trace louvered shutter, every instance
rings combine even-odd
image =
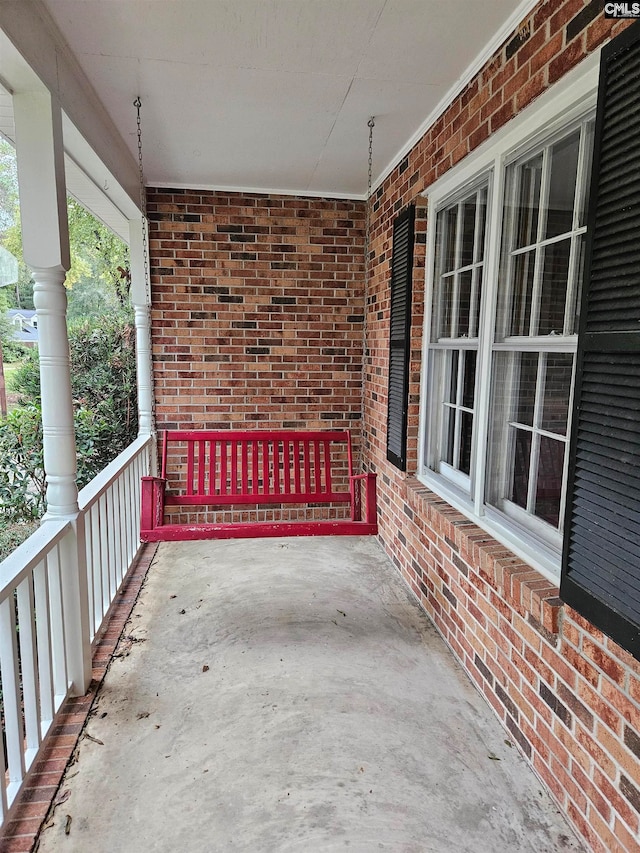
[[[570,452],[569,487],[566,518],[561,597],[640,660],[640,25],[634,25],[602,50],[588,229],[585,287],[582,301],[573,428]]]
[[[406,446],[409,370],[412,279],[415,208],[410,206],[394,220],[391,271],[391,304],[387,436],[387,459],[401,470],[406,470]]]

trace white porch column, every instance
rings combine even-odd
[[[34,300],[38,318],[44,461],[47,485],[47,510],[44,520],[66,518],[73,524],[74,534],[63,555],[62,577],[67,663],[72,692],[76,695],[85,694],[91,679],[91,648],[89,640],[88,597],[83,519],[79,516],[76,477],[76,456],[66,315],[67,299],[64,282],[70,261],[62,131],[62,116],[59,104],[46,92],[15,93],[13,100],[24,260],[31,268],[35,279]]]
[[[153,412],[153,374],[150,320],[150,297],[148,293],[143,241],[143,220],[129,220],[130,240],[131,288],[131,298],[134,310],[136,333],[136,362],[138,405],[139,435],[153,435],[155,431]]]

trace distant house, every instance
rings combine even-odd
[[[36,311],[27,309],[8,309],[7,316],[13,328],[13,339],[26,346],[35,347],[38,343],[38,332]]]

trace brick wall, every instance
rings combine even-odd
[[[364,206],[358,202],[176,190],[150,189],[148,197],[152,291],[153,295],[152,329],[157,428],[288,428],[352,428],[359,443],[363,317],[363,280]]]
[[[365,442],[371,467],[378,472],[381,541],[416,596],[503,723],[510,741],[523,753],[589,846],[596,851],[640,851],[640,664],[559,600],[557,588],[417,481],[411,474],[417,467],[418,412],[424,300],[424,270],[428,213],[421,193],[599,45],[627,25],[604,20],[602,3],[579,0],[549,0],[539,4],[384,182],[374,195],[371,254],[372,274],[367,291],[369,356],[365,368]],[[387,376],[392,230],[394,216],[409,202],[417,203],[408,442],[409,473],[405,476],[386,461]]]
[[[152,298],[152,333],[157,429],[214,428],[242,428],[351,429],[355,458],[359,457],[362,386],[361,379],[364,310],[363,279],[364,205],[360,202],[176,190],[150,189],[148,196]],[[259,510],[258,520],[328,517],[329,508],[301,509],[290,507]],[[173,512],[171,521],[205,521],[206,514]],[[215,520],[246,520],[246,513],[218,513]],[[333,516],[349,511],[342,505],[333,509]]]

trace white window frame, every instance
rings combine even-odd
[[[536,524],[521,525],[514,514],[507,514],[485,503],[485,488],[489,456],[490,404],[492,353],[496,350],[495,335],[506,169],[511,163],[544,144],[551,137],[595,112],[598,83],[599,51],[596,51],[547,92],[486,141],[483,145],[431,186],[425,193],[428,203],[429,224],[427,246],[425,312],[423,334],[423,356],[421,376],[418,479],[552,581],[559,581],[561,555],[558,537],[535,534]],[[431,470],[425,452],[429,415],[429,399],[430,349],[436,239],[436,219],[438,211],[477,186],[485,176],[489,178],[482,300],[480,308],[482,326],[477,353],[476,376],[486,378],[476,382],[476,390],[471,472],[469,478],[447,476],[447,471]],[[529,339],[553,350],[549,337]]]

